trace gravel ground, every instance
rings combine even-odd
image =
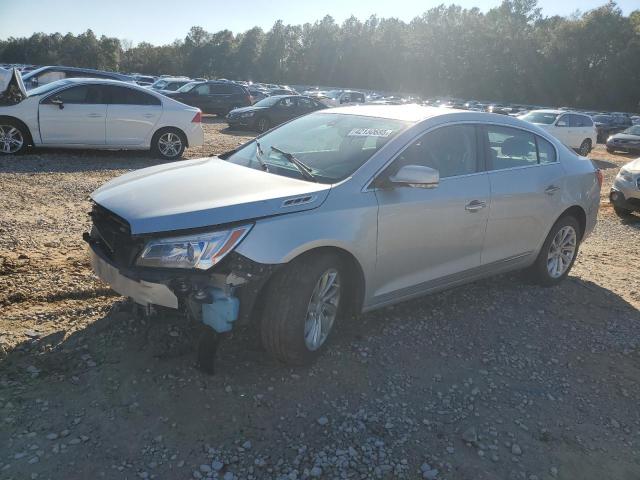
[[[131,305],[95,279],[90,272],[81,236],[88,226],[88,194],[105,181],[128,170],[158,163],[147,155],[131,152],[36,151],[0,164],[0,479],[266,478],[545,479],[640,479],[640,331],[640,276],[636,273],[640,255],[640,217],[621,222],[605,202],[608,188],[625,157],[609,155],[600,147],[591,155],[605,172],[602,207],[596,232],[585,242],[571,276],[560,286],[546,290],[525,283],[518,274],[497,277],[365,315],[353,324],[344,326],[326,354],[311,368],[289,369],[269,359],[250,339],[237,335],[221,346],[217,376],[206,376],[194,367],[194,328],[176,315],[143,320],[130,315]],[[231,149],[249,135],[227,132],[218,121],[207,119],[205,147],[186,151],[188,158],[214,154]]]

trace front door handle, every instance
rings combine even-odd
[[[156,115],[151,113],[147,113],[143,115],[146,118],[151,118],[155,116]]]
[[[97,113],[91,113],[87,115],[88,117],[93,118],[100,118],[104,115]]]
[[[549,195],[553,195],[560,190],[560,187],[559,187],[555,185],[550,185],[544,190],[545,194]]]
[[[466,210],[470,212],[475,212],[480,210],[486,207],[486,202],[477,200],[474,200],[465,205],[465,210]]]

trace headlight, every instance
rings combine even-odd
[[[632,182],[633,180],[633,178],[632,173],[624,169],[621,169],[618,175],[624,180],[628,182]]]
[[[215,265],[231,251],[244,237],[253,225],[246,225],[237,228],[200,234],[152,240],[147,243],[136,262],[137,266],[150,267],[197,269],[205,270]]]
[[[245,112],[240,115],[241,118],[248,118],[254,116],[255,112]]]

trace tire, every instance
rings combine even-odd
[[[613,207],[614,211],[618,217],[623,218],[627,218],[632,215],[632,210],[627,209],[619,207],[614,205]]]
[[[305,365],[314,361],[325,348],[342,314],[343,306],[347,302],[340,302],[344,296],[343,287],[346,280],[342,267],[337,256],[332,254],[323,254],[304,257],[294,261],[276,274],[267,287],[264,314],[259,327],[263,346],[271,356],[286,364],[295,365]],[[314,302],[323,288],[328,288],[326,296],[332,299],[328,302]]]
[[[263,133],[270,129],[270,122],[268,118],[266,117],[259,117],[256,121],[256,128],[258,132]]]
[[[572,215],[565,215],[558,219],[551,229],[546,239],[534,264],[530,268],[529,273],[532,280],[536,283],[543,286],[555,286],[567,277],[577,257],[579,250],[580,241],[582,234],[580,226],[577,220]],[[561,264],[562,269],[555,270],[553,267],[558,264],[553,261],[549,256],[560,251],[554,244],[556,237],[561,236],[561,232],[567,233],[570,237],[572,231],[573,237],[573,252],[570,259],[565,255],[553,255],[559,262],[563,257],[564,261]],[[571,243],[571,239],[566,237],[567,244],[560,243],[568,248]]]
[[[611,148],[607,147],[606,146],[606,150],[609,154],[613,154],[615,150]]]
[[[590,152],[592,148],[592,143],[591,139],[585,139],[581,144],[579,150],[579,152],[581,156],[587,156]]]
[[[187,141],[185,136],[183,133],[176,129],[169,128],[160,130],[154,134],[151,144],[151,150],[154,155],[166,160],[176,160],[180,158],[185,150]],[[169,143],[174,147],[168,147]]]
[[[0,119],[0,155],[16,155],[24,152],[29,142],[29,134],[21,124],[11,119]]]

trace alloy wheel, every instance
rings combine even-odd
[[[553,278],[559,278],[568,270],[573,260],[577,250],[577,234],[575,229],[568,225],[561,228],[556,234],[549,248],[547,260],[547,268],[549,275]]]
[[[587,156],[589,153],[591,149],[590,147],[590,143],[588,140],[584,140],[581,145],[580,148],[580,155],[585,156]]]
[[[335,322],[337,315],[341,292],[340,277],[339,273],[336,269],[330,268],[320,276],[312,293],[308,307],[304,330],[305,345],[310,351],[314,351],[320,348],[325,342]]]
[[[4,154],[10,154],[18,152],[24,146],[24,138],[19,129],[11,125],[0,125],[0,151]]]
[[[182,147],[182,141],[179,135],[175,133],[171,132],[167,132],[162,134],[158,140],[158,148],[161,154],[166,157],[173,157],[177,156],[180,152]]]

